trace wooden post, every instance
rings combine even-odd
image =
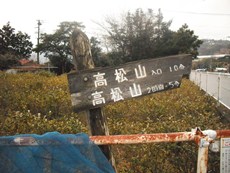
[[[103,113],[101,109],[102,108],[96,108],[88,110],[88,120],[91,136],[94,136],[109,135],[109,132],[107,124],[106,118]],[[99,146],[102,151],[106,157],[110,162],[114,168],[115,170],[115,161],[112,154],[111,149],[112,148],[108,145],[101,145]]]
[[[73,57],[73,62],[76,69],[76,71],[80,73],[81,70],[92,69],[95,67],[94,64],[91,53],[91,49],[89,40],[86,34],[84,34],[81,30],[77,29],[75,29],[70,39],[70,45]],[[95,109],[90,109],[86,111],[87,113],[87,117],[90,134],[90,135],[94,136],[103,135],[109,135],[106,118],[103,114],[101,108],[93,108]],[[110,162],[115,170],[116,172],[115,161],[112,154],[110,146],[106,145],[101,145],[100,148],[106,157]]]

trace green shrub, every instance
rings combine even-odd
[[[5,135],[26,134],[42,134],[48,132],[57,131],[61,133],[70,133],[74,134],[82,132],[87,132],[87,130],[84,126],[79,120],[76,114],[73,113],[69,115],[65,115],[62,117],[57,118],[53,119],[51,116],[51,113],[47,115],[41,115],[40,113],[36,114],[37,115],[31,113],[30,111],[26,112],[22,112],[19,111],[15,112],[9,112],[0,125],[1,128],[0,135]]]
[[[47,77],[51,77],[56,76],[56,74],[49,71],[44,70],[40,71],[39,71],[35,73],[41,76]]]
[[[69,114],[72,112],[71,105],[70,96],[68,90],[66,75],[60,76],[45,76],[38,74],[24,73],[26,74],[14,74],[16,75],[8,74],[0,75],[0,113],[11,111],[25,111],[30,110],[34,114],[39,114],[37,113],[46,114],[51,111],[53,117],[58,117],[64,114]]]
[[[72,112],[71,102],[66,75],[59,76],[24,73],[26,74],[6,74],[0,71],[0,135],[10,135],[26,133],[32,133],[41,134],[50,131],[58,131],[62,133],[68,133],[89,132],[86,128],[86,117]],[[184,79],[180,88],[139,98],[108,105],[102,109],[107,118],[110,134],[118,135],[123,134],[164,133],[184,131],[191,131],[192,128],[199,127],[203,130],[208,129],[212,129],[216,130],[229,128],[229,123],[222,123],[219,113],[216,108],[216,102],[188,80]],[[191,173],[196,172],[197,150],[197,145],[192,142],[179,142],[177,143],[168,143],[152,144],[113,146],[114,155],[116,159],[118,172],[125,173],[148,173],[153,172],[170,173],[172,172],[177,173],[186,172]],[[219,153],[215,154],[209,152],[209,171],[219,172]]]
[[[203,130],[210,129],[216,130],[229,128],[229,123],[221,123],[220,115],[216,108],[216,101],[207,95],[191,82],[188,80],[184,79],[180,88],[164,92],[151,95],[138,99],[121,102],[107,106],[104,111],[108,118],[110,133],[118,135],[122,134],[163,133],[187,131],[191,131],[192,128],[199,127]],[[113,147],[114,153],[118,167],[119,172],[141,172],[145,173],[152,172],[174,173],[189,172],[189,173],[196,172],[197,156],[198,149],[196,144],[192,142],[179,142],[177,143],[168,143],[154,144],[117,146]],[[214,170],[219,171],[219,155],[213,153],[209,153],[209,171]]]
[[[80,121],[77,114],[72,112],[71,104],[66,75],[60,76],[27,73],[21,74],[6,74],[2,72],[0,74],[0,128],[1,126],[0,135],[11,135],[23,133],[34,133],[41,134],[50,131],[58,131],[62,133],[70,133],[87,132],[87,129],[85,127]]]

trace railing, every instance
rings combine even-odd
[[[214,145],[216,139],[225,138],[230,137],[230,129],[228,130],[207,130],[201,131],[198,127],[190,132],[163,133],[151,134],[144,134],[126,135],[122,135],[100,136],[90,136],[90,138],[95,144],[100,145],[104,145],[127,144],[135,144],[152,143],[169,142],[173,142],[194,141],[199,147],[198,152],[197,169],[197,173],[206,173],[207,171],[208,157],[208,148],[209,148],[213,151],[218,151],[220,146],[216,145]],[[10,145],[19,145],[23,146],[28,145],[37,145],[34,139],[30,139],[33,137],[19,137],[14,140],[14,143]],[[71,138],[70,141],[73,144],[79,144],[79,142],[75,141],[71,141]]]
[[[202,89],[210,95],[212,96],[222,104],[229,109],[230,109],[230,75],[229,73],[225,73],[207,72],[202,72],[192,71],[190,74],[190,80],[192,81]]]

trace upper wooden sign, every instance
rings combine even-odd
[[[99,107],[100,107],[109,103],[114,102],[125,100],[131,98],[143,96],[149,94],[179,87],[181,82],[182,76],[190,73],[191,69],[192,61],[192,56],[188,54],[184,54],[182,55],[178,55],[159,58],[154,59],[150,59],[132,62],[121,65],[116,67],[98,68],[93,69],[89,70],[85,70],[78,72],[68,74],[68,79],[72,102],[73,108],[77,111]]]

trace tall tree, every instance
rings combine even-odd
[[[32,51],[32,42],[30,42],[30,36],[27,34],[20,31],[16,33],[15,34],[15,29],[11,27],[9,21],[6,25],[5,24],[1,30],[0,28],[0,54],[6,54],[4,53],[13,54],[18,56],[21,58],[27,58],[31,55]]]
[[[2,55],[4,54],[0,54],[0,70],[4,70],[8,69],[13,66],[18,65],[19,65],[18,58],[14,55],[6,53],[7,54]]]
[[[142,59],[150,58],[154,58],[162,56],[172,55],[182,53],[192,53],[193,55],[197,55],[197,49],[202,42],[195,36],[193,31],[189,29],[187,25],[183,25],[177,32],[174,32],[169,29],[172,21],[165,22],[162,13],[160,9],[155,13],[152,9],[148,9],[145,13],[142,9],[138,9],[133,13],[129,12],[124,15],[121,19],[117,20],[113,18],[107,18],[106,21],[107,26],[103,26],[107,33],[107,38],[110,42],[110,46],[112,51],[108,54],[115,64],[125,62]]]
[[[100,46],[100,41],[97,41],[99,40],[95,37],[91,37],[90,39],[91,47],[91,51],[94,62],[96,67],[104,67],[110,65],[110,63],[107,56],[102,52],[102,48]]]
[[[179,53],[189,53],[193,55],[194,55],[195,58],[198,54],[198,49],[203,42],[203,41],[198,39],[198,36],[194,35],[194,31],[190,30],[187,24],[185,24],[175,33],[174,38],[174,45],[176,45],[176,48]]]
[[[71,65],[72,56],[69,43],[70,37],[73,31],[76,27],[83,29],[84,27],[81,23],[75,22],[61,22],[56,31],[52,34],[46,34],[46,33],[41,35],[41,43],[38,48],[37,46],[35,50],[35,51],[38,50],[43,53],[45,57],[49,58],[50,62],[55,66],[59,68],[58,69],[57,73],[60,74],[67,72],[69,72],[73,66]]]
[[[163,16],[160,10],[156,14],[150,9],[145,13],[142,9],[138,9],[133,13],[129,12],[119,21],[110,18],[106,20],[108,27],[106,28],[108,32],[108,40],[110,40],[111,45],[113,51],[121,54],[123,62],[148,58],[152,58],[161,55],[161,54],[157,48],[162,46],[162,38],[166,39],[169,37],[163,37],[167,34],[170,35],[171,33],[169,29],[170,25],[171,25],[171,21],[165,22],[163,20]]]
[[[15,65],[19,59],[25,58],[29,58],[32,52],[32,47],[33,45],[31,41],[30,40],[30,36],[27,34],[20,31],[16,33],[15,34],[15,29],[11,27],[9,21],[7,24],[2,27],[2,29],[0,29],[0,58],[1,70],[3,70],[8,68],[11,66]]]

